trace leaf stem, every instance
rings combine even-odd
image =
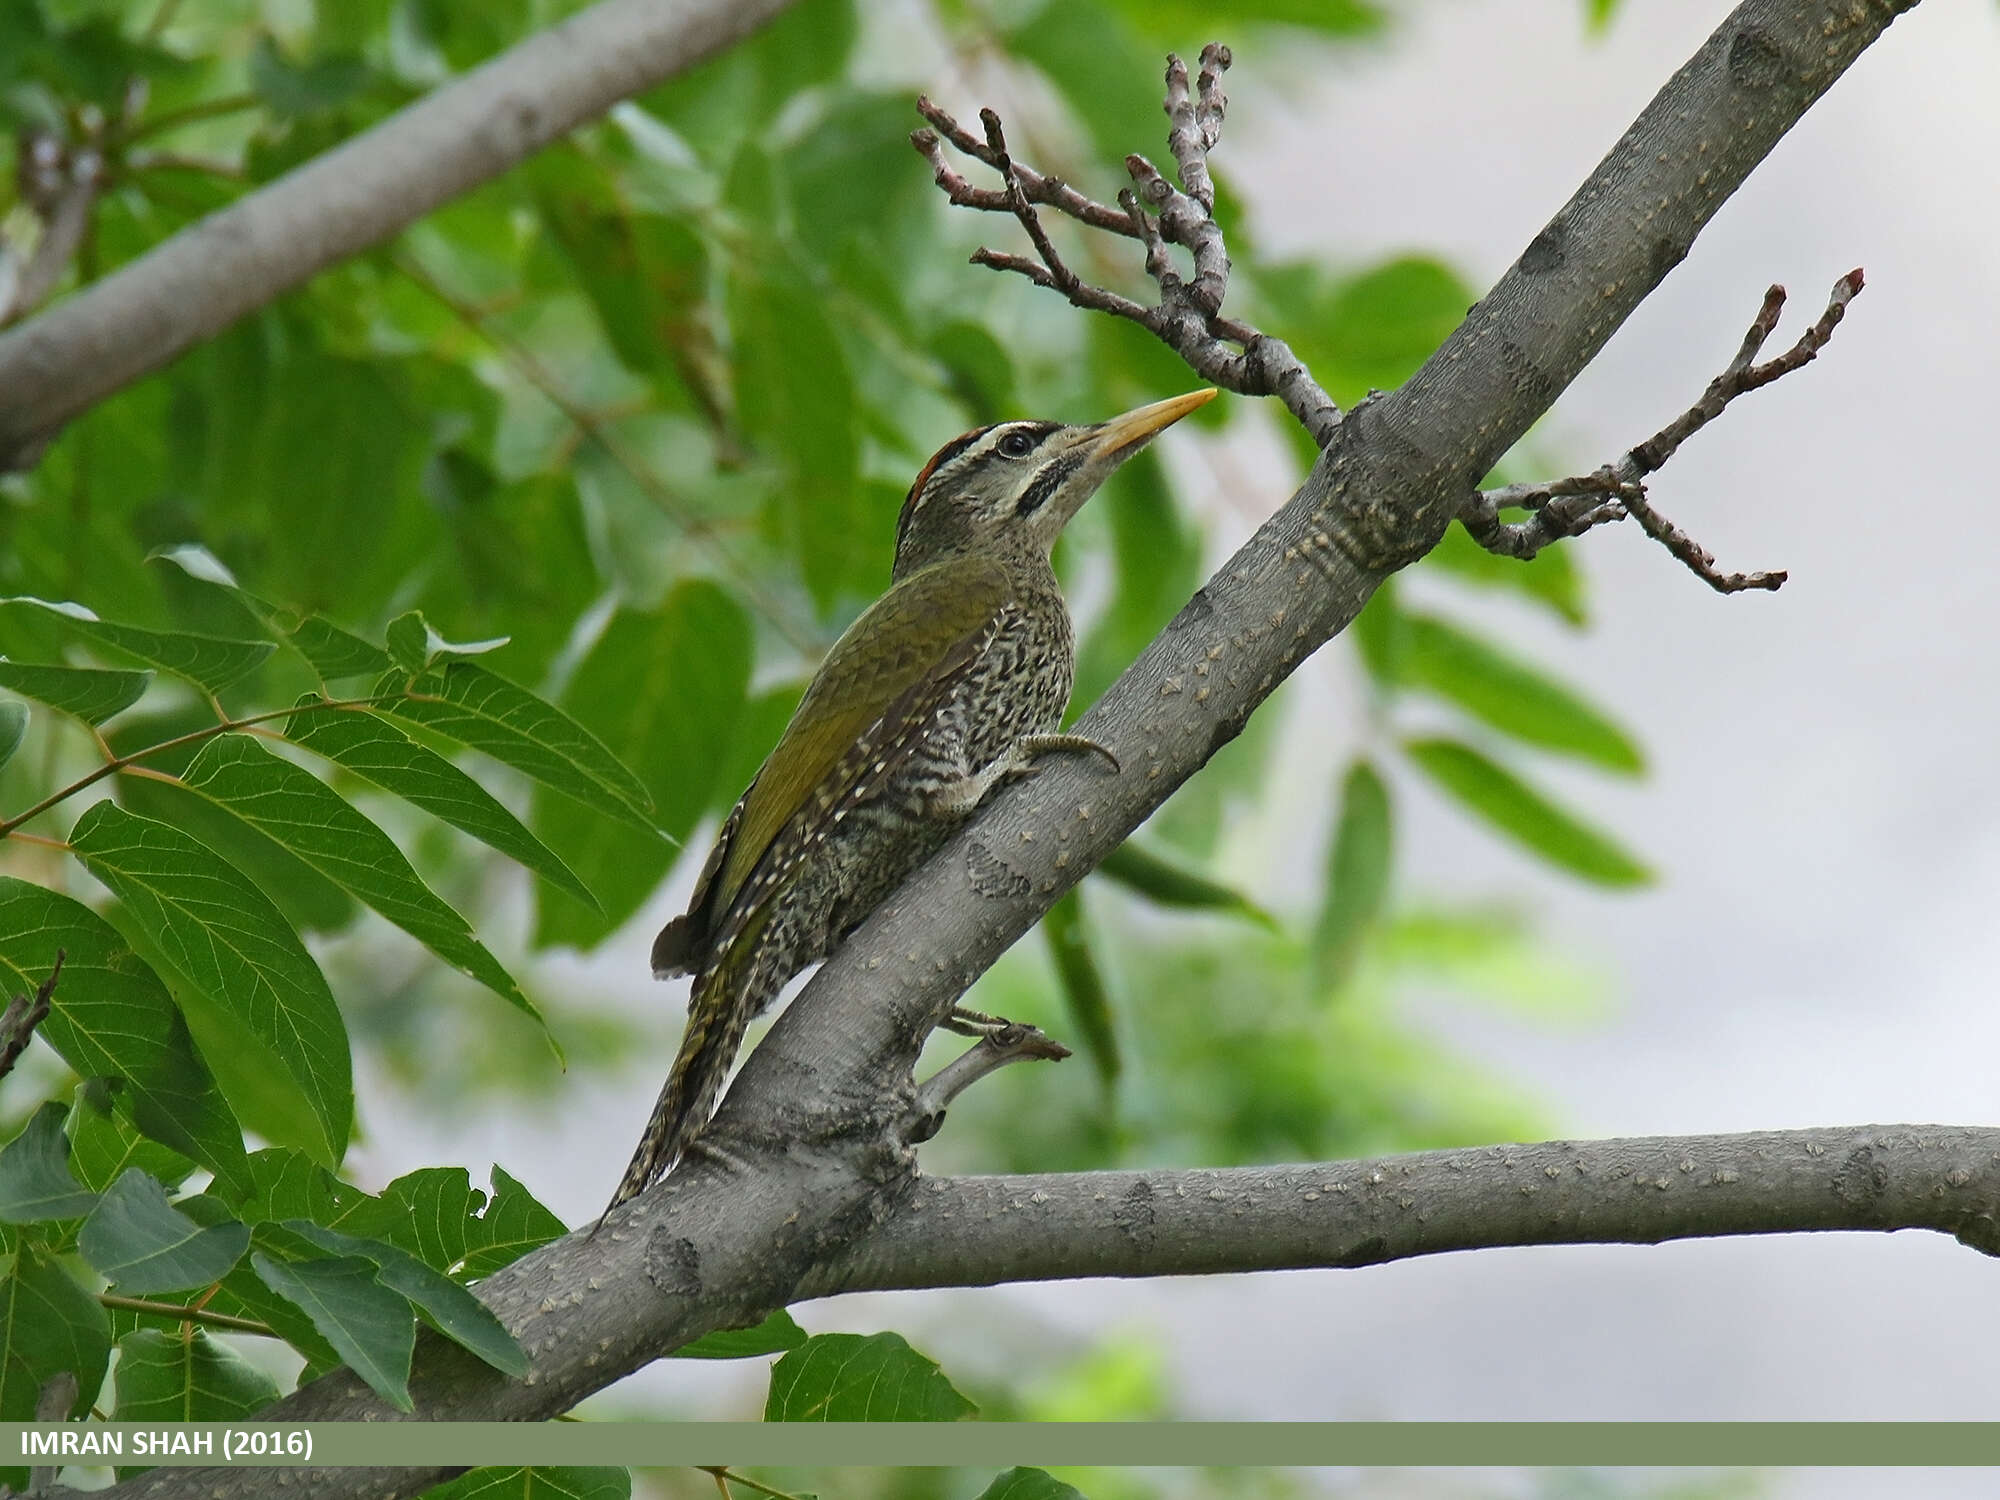
[[[199,101],[179,109],[160,113],[140,122],[124,138],[124,144],[129,145],[167,131],[204,120],[260,107],[264,101],[253,92]]]
[[[224,733],[236,731],[301,712],[329,709],[360,709],[390,702],[407,695],[396,693],[355,699],[325,700],[312,704],[302,704],[238,718],[224,717],[221,722],[112,758],[66,787],[56,791],[24,811],[0,823],[0,840],[13,835],[18,827],[106,777],[135,766],[139,762],[166,751],[200,743]],[[100,746],[108,750],[100,735]]]
[[[729,1492],[726,1486],[730,1483],[739,1484],[775,1500],[801,1500],[797,1495],[767,1485],[727,1466],[695,1466],[714,1477],[726,1497]]]
[[[274,1338],[281,1337],[273,1327],[255,1320],[209,1310],[202,1307],[167,1303],[103,1292],[96,1298],[103,1307],[176,1319],[184,1322],[205,1323],[219,1328]]]

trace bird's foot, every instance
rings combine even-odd
[[[1116,754],[1106,746],[1083,735],[1064,733],[1024,735],[1016,743],[1013,757],[1018,771],[1026,771],[1038,756],[1059,752],[1086,752],[1101,756],[1115,775],[1122,771],[1122,765]]]
[[[1023,735],[1016,740],[1006,754],[980,770],[938,787],[928,795],[928,808],[933,815],[961,819],[976,809],[995,786],[1031,772],[1040,756],[1060,752],[1087,752],[1101,756],[1115,773],[1122,769],[1119,759],[1109,748],[1083,735],[1061,733]]]
[[[943,1028],[962,1035],[984,1038],[997,1035],[1016,1024],[1004,1018],[994,1016],[962,1006],[954,1006],[949,1015],[940,1024]]]

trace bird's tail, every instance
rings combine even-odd
[[[699,975],[690,1001],[688,1026],[644,1132],[615,1193],[599,1221],[667,1173],[709,1122],[755,1008],[736,965],[725,962]]]

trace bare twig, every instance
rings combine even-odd
[[[957,1096],[987,1076],[1012,1063],[1027,1061],[1058,1061],[1070,1056],[1070,1050],[1030,1024],[1007,1022],[984,1035],[976,1045],[941,1068],[919,1087],[910,1114],[908,1139],[913,1143],[931,1139],[942,1125],[948,1107]]]
[[[1528,558],[1551,542],[1629,516],[1693,572],[1719,592],[1778,589],[1788,577],[1783,570],[1722,574],[1708,551],[1650,504],[1643,480],[1670,460],[1687,439],[1721,414],[1734,399],[1805,366],[1829,342],[1850,301],[1864,286],[1863,270],[1857,268],[1835,282],[1822,316],[1784,353],[1759,365],[1755,358],[1775,329],[1787,297],[1782,286],[1772,285],[1734,357],[1694,405],[1657,433],[1593,473],[1545,483],[1512,485],[1480,492],[1469,500],[1460,518],[1480,545],[1503,555]],[[1536,513],[1523,522],[1502,522],[1501,509],[1522,506]]]
[[[23,133],[17,154],[17,177],[23,198],[41,221],[39,237],[25,264],[14,270],[18,257],[0,240],[0,327],[30,312],[53,292],[82,243],[106,175],[103,155],[95,141],[72,147],[48,130]]]
[[[728,1487],[730,1483],[739,1484],[773,1500],[801,1500],[798,1496],[766,1484],[727,1466],[695,1466],[713,1477],[726,1500],[730,1500],[731,1492]]]
[[[79,1391],[78,1377],[73,1371],[64,1370],[52,1377],[39,1390],[33,1416],[38,1423],[67,1422]],[[36,1466],[30,1468],[27,1494],[32,1497],[54,1493],[54,1482],[60,1466]]]
[[[29,1043],[36,1028],[50,1013],[53,995],[66,957],[66,950],[58,949],[54,963],[48,975],[32,996],[15,996],[0,1016],[0,1079],[10,1073]]]
[[[1011,215],[1022,225],[1035,252],[1034,258],[981,246],[972,262],[1021,276],[1063,295],[1074,305],[1136,322],[1169,345],[1203,378],[1241,395],[1276,395],[1322,447],[1339,421],[1340,411],[1285,344],[1221,313],[1230,267],[1223,234],[1213,215],[1214,189],[1206,159],[1219,140],[1226,103],[1219,80],[1231,61],[1228,47],[1212,43],[1204,48],[1194,82],[1178,55],[1167,59],[1165,108],[1170,120],[1169,147],[1182,186],[1177,188],[1142,155],[1127,156],[1126,165],[1134,186],[1120,191],[1115,209],[1019,162],[1008,149],[999,115],[982,109],[983,136],[975,135],[925,96],[916,105],[931,127],[913,132],[912,143],[931,165],[936,184],[954,205]],[[1048,207],[1088,227],[1136,239],[1145,247],[1144,267],[1159,291],[1153,307],[1080,279],[1060,258],[1041,221],[1036,207]],[[1001,175],[1000,189],[977,188],[948,163],[944,141]],[[1193,258],[1194,276],[1183,278],[1167,246],[1185,248]]]

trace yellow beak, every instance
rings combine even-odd
[[[1216,388],[1205,388],[1134,409],[1097,425],[1090,458],[1099,462],[1117,463],[1158,433],[1219,394]]]

